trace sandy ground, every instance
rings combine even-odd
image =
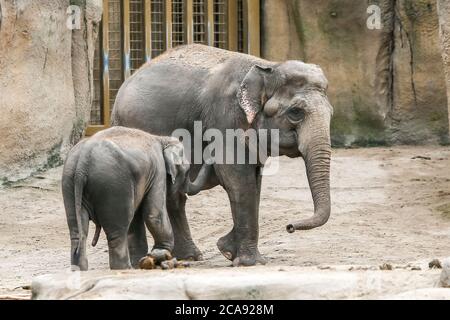
[[[332,165],[332,217],[324,227],[314,230],[289,234],[285,230],[286,224],[308,216],[312,213],[312,201],[305,174],[303,160],[281,158],[278,175],[264,177],[260,215],[260,250],[268,260],[270,266],[315,266],[321,268],[338,265],[377,267],[387,262],[395,266],[421,265],[433,259],[450,256],[450,147],[400,147],[345,150],[334,150]],[[69,239],[60,189],[61,167],[0,189],[0,294],[25,294],[29,291],[20,288],[30,284],[32,278],[37,275],[67,270],[69,266]],[[192,269],[229,267],[230,263],[218,251],[215,245],[218,238],[231,229],[231,215],[226,193],[219,187],[190,198],[187,209],[194,239],[204,254],[205,261],[193,264]],[[108,268],[107,248],[104,233],[97,247],[88,250],[90,269],[101,270]],[[417,156],[427,157],[431,159],[412,159]]]

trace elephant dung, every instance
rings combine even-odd
[[[156,269],[156,264],[154,258],[150,256],[147,256],[143,258],[139,261],[139,268],[145,270],[151,270]]]

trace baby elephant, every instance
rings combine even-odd
[[[83,270],[89,269],[86,254],[86,242],[89,220],[93,221],[97,226],[92,245],[96,245],[102,227],[105,231],[108,243],[110,269],[128,269],[137,264],[140,258],[147,255],[148,251],[144,222],[154,239],[153,253],[160,256],[162,251],[169,257],[174,245],[174,238],[166,207],[166,192],[185,192],[190,195],[198,193],[208,177],[211,166],[207,165],[203,166],[196,180],[192,183],[188,177],[189,164],[184,155],[183,144],[174,138],[154,136],[139,130],[120,127],[114,127],[100,132],[76,145],[69,153],[63,170],[62,187],[65,208],[71,241],[71,264]]]

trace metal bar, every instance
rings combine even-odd
[[[248,53],[255,56],[260,56],[260,0],[247,0],[248,9],[247,12],[248,30],[247,34],[248,36]]]
[[[98,132],[103,130],[107,128],[107,126],[103,125],[91,125],[87,127],[85,131],[85,136],[91,136],[97,133]]]
[[[187,0],[186,3],[186,27],[187,43],[191,45],[194,41],[194,26],[193,28],[194,23],[193,18],[193,0]]]
[[[144,13],[145,33],[145,58],[146,62],[150,61],[152,56],[152,31],[151,10],[151,0],[145,0],[144,9],[145,15]]]
[[[228,0],[228,50],[233,51],[238,51],[238,7],[237,0]]]
[[[124,79],[126,79],[131,75],[130,56],[130,4],[129,0],[124,0],[122,1],[123,7],[123,51],[124,75]]]
[[[207,5],[207,19],[208,39],[208,44],[209,46],[213,46],[214,44],[214,1],[212,0],[208,0]]]
[[[102,38],[103,66],[103,124],[106,128],[110,126],[110,97],[109,74],[109,10],[108,12],[109,4],[109,0],[103,0],[103,14],[102,31],[103,29]]]
[[[172,1],[170,0],[166,0],[166,49],[168,49],[172,48]]]

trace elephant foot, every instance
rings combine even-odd
[[[237,257],[233,260],[233,265],[234,267],[247,266],[254,266],[257,264],[265,265],[268,261],[260,254],[258,250],[257,250],[256,254],[244,254]]]
[[[191,261],[203,261],[203,256],[201,252],[193,242],[191,241],[192,242],[185,243],[181,245],[177,245],[176,243],[172,252],[173,256],[180,260]]]
[[[231,261],[235,259],[237,251],[236,245],[235,245],[232,232],[230,232],[230,233],[223,237],[218,240],[217,245],[217,246],[219,250],[225,258]]]
[[[218,240],[217,245],[218,248],[224,257],[233,262],[233,266],[253,266],[257,264],[265,265],[268,262],[265,258],[264,259],[257,248],[254,253],[237,254],[238,250],[234,240],[232,232],[223,237]]]

